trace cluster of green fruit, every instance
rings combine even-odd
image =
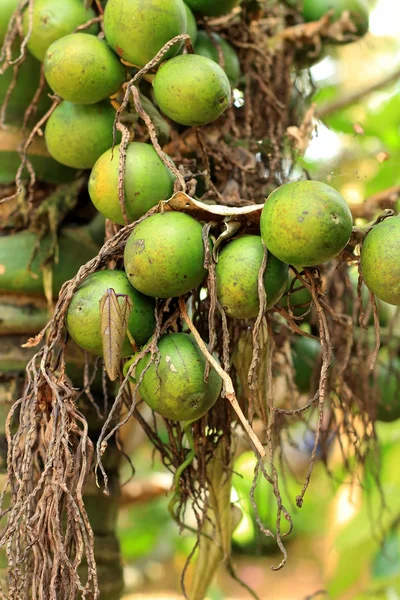
[[[94,20],[95,12],[91,9],[85,9],[82,0],[64,0],[61,7],[58,0],[36,0],[33,7],[31,23],[27,9],[23,16],[23,31],[25,35],[30,31],[27,57],[19,71],[17,86],[8,103],[7,117],[11,123],[19,124],[39,82],[41,60],[48,86],[36,111],[39,118],[50,108],[49,92],[54,91],[62,100],[46,122],[45,143],[52,160],[46,157],[42,141],[30,149],[30,159],[39,179],[55,183],[72,180],[76,169],[92,169],[88,191],[94,204],[103,215],[117,223],[125,224],[118,198],[118,168],[119,146],[112,153],[115,110],[109,98],[118,92],[126,79],[128,67],[119,60],[139,68],[147,64],[172,37],[189,32],[196,54],[181,54],[182,42],[168,51],[156,73],[153,84],[154,100],[165,115],[181,125],[204,125],[218,118],[227,108],[231,99],[231,85],[237,85],[240,77],[240,66],[237,54],[230,44],[218,35],[197,30],[197,23],[190,7],[200,15],[222,15],[238,4],[238,0],[226,0],[215,5],[207,0],[193,0],[186,4],[181,0],[108,0],[104,14],[105,41],[96,36],[100,28],[95,22],[83,32],[74,32],[77,28]],[[173,177],[150,145],[134,142],[128,146],[125,181],[126,213],[130,221],[136,220],[157,203],[170,197],[173,189]],[[19,153],[3,153],[3,183],[11,181],[18,167]],[[0,24],[0,34],[4,40],[10,18],[18,5],[18,0],[7,0]],[[12,69],[8,69],[0,84],[0,100],[4,99],[12,79]],[[220,51],[223,57],[224,69],[218,64]],[[121,137],[117,131],[117,143]]]
[[[268,250],[264,281],[267,300],[266,310],[271,309],[281,298],[287,287],[289,264],[297,263],[303,266],[317,265],[334,258],[346,246],[352,231],[352,217],[346,201],[334,190],[323,183],[304,181],[285,185],[273,193],[264,206],[261,222],[261,235],[241,235],[228,242],[220,252],[216,270],[217,296],[228,316],[239,319],[255,318],[259,311],[258,279],[264,256],[263,242]],[[147,341],[154,329],[155,298],[168,298],[182,296],[203,285],[207,275],[202,224],[187,214],[168,210],[153,215],[136,225],[126,243],[124,255],[125,272],[103,271],[91,275],[75,293],[67,314],[67,328],[72,338],[82,347],[97,354],[102,354],[99,302],[110,286],[118,294],[127,294],[134,301],[128,330],[139,348]],[[163,373],[152,364],[145,373],[140,389],[143,399],[153,408],[165,417],[178,420],[199,417],[215,402],[219,394],[221,382],[216,373],[206,381],[191,375],[204,368],[204,360],[198,347],[193,355],[193,342],[185,341],[189,334],[170,334],[161,339],[161,348],[165,343],[168,349],[162,357]],[[126,338],[122,356],[130,356],[132,347]],[[201,401],[192,401],[191,381]],[[173,342],[178,357],[171,361],[170,346]],[[137,370],[140,374],[149,358],[140,361]],[[188,412],[187,405],[189,396],[193,410]]]

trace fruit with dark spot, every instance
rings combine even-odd
[[[173,192],[174,176],[162,162],[152,145],[137,142],[133,142],[128,145],[126,156],[125,187],[125,203],[126,211],[129,221],[133,222],[141,217],[152,207],[162,200],[166,200],[171,197]],[[89,194],[94,205],[105,217],[121,225],[125,224],[118,196],[119,146],[115,146],[114,151],[109,149],[98,159],[92,170],[89,181]]]
[[[141,292],[147,295],[160,298],[166,298],[180,296],[189,292],[201,284],[205,279],[207,272],[204,266],[204,249],[201,224],[192,217],[184,213],[169,211],[150,216],[135,227],[126,244],[124,256],[125,270],[132,285]]]
[[[150,61],[168,41],[177,36],[187,32],[187,19],[184,4],[182,0],[125,0],[108,0],[104,14],[104,28],[106,40],[119,56],[133,64],[142,67]],[[175,44],[162,59],[169,58],[177,54],[181,48],[183,44]]]
[[[125,69],[105,41],[87,33],[75,33],[66,36],[53,43],[47,50],[44,62],[44,72],[47,81],[55,93],[65,100],[78,104],[93,104],[102,100],[116,92],[124,80],[125,76]]]
[[[206,31],[198,31],[197,40],[194,48],[195,53],[206,57],[219,64],[219,53],[218,48],[220,48],[224,62],[223,68],[232,86],[237,85],[240,75],[240,64],[237,53],[231,45],[222,37],[215,33],[208,34]]]
[[[364,280],[368,288],[372,292],[380,299],[389,304],[400,306],[400,217],[391,217],[378,224],[369,232],[364,241],[361,252],[361,269]]]
[[[216,269],[216,281],[218,298],[228,316],[235,318],[244,319],[256,317],[259,311],[258,278],[263,259],[264,253],[261,237],[256,235],[244,235],[229,242],[220,253]],[[267,297],[267,310],[271,309],[279,300],[286,289],[288,280],[288,265],[281,262],[269,253],[264,278],[264,284]]]
[[[66,325],[71,338],[82,348],[96,355],[103,355],[100,321],[101,317],[100,312],[100,301],[108,289],[113,289],[116,294],[124,294],[130,297],[133,303],[133,307],[128,324],[128,329],[138,346],[143,345],[152,334],[155,325],[154,310],[154,300],[141,294],[131,286],[124,272],[113,270],[107,270],[97,272],[87,277],[75,293],[68,308],[66,319]],[[127,336],[122,351],[122,357],[132,355],[132,347]]]
[[[226,14],[230,11],[237,6],[239,6],[242,0],[186,0],[186,2],[190,7],[194,11],[207,16],[220,16]]]
[[[28,49],[38,60],[43,61],[47,50],[50,45],[57,40],[73,32],[78,26],[87,22],[95,17],[95,13],[92,8],[85,9],[84,4],[81,0],[35,0],[33,5],[32,22],[32,31],[28,43]],[[23,22],[23,29],[24,35],[27,35],[29,28],[29,9],[24,11]],[[92,34],[96,34],[98,30],[98,24],[93,24],[90,28],[86,29],[86,33]]]
[[[200,349],[192,335],[182,333],[165,334],[158,343],[159,355],[159,362],[153,362],[144,374],[139,389],[142,398],[152,409],[167,419],[178,421],[186,421],[200,418],[214,405],[220,394],[222,385],[222,379],[215,370],[211,369],[207,381],[204,380],[206,361]],[[136,380],[137,382],[151,359],[149,354],[140,360],[136,368]]]
[[[197,27],[197,23],[192,11],[189,6],[185,3],[185,8],[187,20],[187,32],[191,38],[192,44],[194,45],[196,41],[198,32]]]
[[[185,54],[172,59],[164,63],[159,69],[154,80],[154,92],[157,103],[166,116],[183,125],[194,126],[205,125],[212,122],[222,115],[229,105],[231,94],[231,89],[229,81],[223,69],[211,59],[197,55]]]
[[[351,19],[356,27],[356,32],[358,36],[362,36],[368,31],[369,23],[369,17],[368,6],[364,0],[305,0],[302,2],[300,1],[300,5],[304,19],[308,22],[321,19],[329,10],[333,10],[332,20],[336,20],[340,18],[344,11],[350,11]]]
[[[87,169],[93,167],[96,161],[113,143],[113,125],[116,112],[108,101],[104,101],[90,105],[78,105],[64,100],[54,111],[47,122],[45,132],[46,145],[52,157],[62,164],[79,169]]]
[[[269,251],[284,262],[305,267],[318,265],[334,258],[344,249],[348,242],[352,232],[352,215],[346,202],[338,192],[326,184],[316,181],[300,181],[283,185],[272,193],[268,198],[263,209],[261,219],[261,233],[265,244]]]

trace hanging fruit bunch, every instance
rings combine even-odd
[[[7,0],[0,14],[1,54],[1,211],[5,218],[0,245],[0,289],[10,307],[12,294],[35,295],[56,308],[43,331],[26,327],[29,348],[40,347],[27,365],[27,382],[14,409],[15,425],[7,424],[8,479],[13,499],[0,542],[9,548],[9,598],[57,596],[57,589],[98,599],[99,589],[91,528],[82,497],[84,482],[95,466],[99,484],[110,493],[106,456],[122,425],[132,418],[142,427],[175,478],[169,506],[172,517],[185,529],[185,509],[190,506],[197,520],[199,553],[189,597],[202,599],[218,564],[224,560],[233,574],[230,540],[239,518],[230,498],[233,463],[239,446],[254,453],[254,488],[261,479],[272,487],[276,501],[274,525],[262,531],[275,540],[286,562],[285,538],[290,532],[291,516],[278,490],[284,474],[274,464],[294,423],[309,414],[310,454],[296,502],[301,508],[316,458],[326,459],[333,437],[340,436],[345,465],[351,455],[361,464],[370,450],[376,418],[398,418],[397,378],[388,355],[377,355],[379,347],[364,328],[371,324],[376,333],[393,321],[390,305],[400,305],[400,221],[388,210],[372,222],[354,228],[351,209],[338,191],[295,170],[296,160],[307,145],[313,129],[313,108],[300,93],[300,80],[311,79],[303,61],[312,61],[322,44],[350,42],[367,33],[368,14],[361,2],[259,2],[255,0],[95,0]],[[87,374],[94,362],[102,367],[103,381],[114,381],[114,396],[95,438],[88,436],[87,420],[77,400],[84,394],[95,402]],[[72,341],[86,353],[84,385],[69,374],[66,344]],[[70,223],[79,224],[87,243],[82,245]],[[76,568],[86,558],[86,576]],[[369,370],[377,360],[375,381]],[[290,527],[281,532],[282,516]]]

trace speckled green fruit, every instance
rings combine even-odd
[[[186,0],[186,2],[190,7],[194,11],[207,16],[220,16],[226,14],[241,3],[242,0]]]
[[[167,419],[178,421],[186,421],[200,418],[214,405],[220,394],[222,385],[222,380],[215,370],[211,369],[208,380],[204,381],[206,361],[194,338],[190,335],[183,333],[165,334],[158,343],[160,358],[157,365],[153,363],[145,373],[139,387],[140,394],[145,402],[155,411]],[[142,373],[149,362],[151,356],[147,355],[139,361],[136,370],[136,381],[138,381]]]
[[[230,241],[220,252],[216,269],[216,281],[218,298],[225,311],[230,317],[242,319],[256,317],[259,311],[258,278],[263,259],[264,253],[261,237],[256,235],[245,235]],[[264,279],[265,290],[267,295],[267,310],[271,309],[278,301],[286,289],[288,280],[288,266],[269,254]]]
[[[189,35],[191,39],[193,45],[195,44],[197,37],[198,30],[197,27],[197,22],[193,13],[189,6],[186,3],[184,4],[186,13],[187,21],[187,32]]]
[[[361,253],[361,269],[364,280],[368,288],[380,299],[390,304],[400,306],[400,217],[393,217],[383,221],[377,225],[369,232],[364,241]]]
[[[92,35],[83,33],[76,33],[66,36],[56,41],[48,48],[44,61],[44,71],[46,79],[53,91],[65,100],[78,104],[93,104],[102,100],[116,92],[124,80],[125,76],[125,70],[123,66],[104,40],[98,38]]]
[[[1,4],[0,15],[0,46],[3,44],[5,36],[7,32],[9,23],[11,18],[13,14],[17,8],[21,0],[2,0]]]
[[[104,14],[104,27],[106,40],[119,56],[135,65],[142,67],[150,61],[168,41],[176,36],[187,32],[187,20],[185,8],[182,0],[122,0],[108,0]],[[183,45],[176,44],[164,57],[164,59],[176,55]]]
[[[68,308],[66,319],[66,325],[71,338],[82,348],[94,354],[103,355],[100,321],[100,301],[108,289],[113,289],[116,294],[124,294],[130,297],[133,303],[133,308],[129,319],[128,328],[138,346],[143,345],[152,334],[155,325],[154,310],[154,301],[140,293],[132,287],[123,271],[100,271],[88,276],[75,293]],[[122,356],[129,356],[132,352],[132,347],[127,336],[123,345]]]
[[[157,103],[164,114],[174,121],[183,125],[195,126],[208,124],[222,115],[229,105],[231,94],[231,89],[229,81],[223,69],[211,59],[197,55],[186,54],[174,58],[164,63],[159,69],[154,80],[154,92]]]
[[[321,356],[321,346],[318,341],[304,336],[297,336],[292,344],[292,353],[293,365],[295,372],[295,382],[298,388],[299,392],[305,394],[312,393],[313,376],[317,371]]]
[[[204,250],[201,224],[192,217],[184,213],[169,211],[150,216],[135,227],[126,244],[124,256],[125,270],[132,285],[144,294],[155,297],[162,298],[176,297],[185,294],[201,284],[205,279],[207,272],[204,266]]]
[[[330,10],[334,8],[334,13],[333,18],[338,20],[344,11],[350,11],[352,19],[357,28],[357,35],[363,35],[368,31],[369,21],[369,17],[368,6],[364,0],[304,0],[302,11],[303,16],[306,22],[318,20]]]
[[[40,0],[35,0],[33,7],[33,13],[32,32],[28,42],[28,49],[38,60],[43,61],[48,47],[55,41],[73,32],[78,26],[87,22],[96,16],[92,8],[85,9],[83,0]],[[27,9],[23,17],[23,26],[24,36],[29,32],[29,14]],[[98,26],[96,23],[86,30],[86,33],[96,34],[98,30]]]
[[[52,240],[51,236],[47,236],[41,241],[39,250],[31,266],[31,273],[28,269],[29,262],[33,254],[38,238],[32,231],[24,230],[11,235],[0,237],[0,292],[9,293],[18,293],[31,295],[44,296],[44,288],[43,271],[40,266],[48,255]],[[79,268],[97,254],[99,247],[93,240],[85,228],[65,228],[61,230],[58,240],[59,263],[53,266],[53,274],[52,285],[53,294],[55,298],[64,282],[74,277]]]
[[[173,175],[164,165],[151,145],[138,142],[129,143],[126,155],[125,188],[125,202],[128,219],[132,222],[138,219],[159,202],[171,198],[173,191]],[[113,154],[111,149],[105,152],[98,160],[94,166],[89,179],[89,194],[94,205],[105,217],[121,225],[125,224],[119,201],[118,192],[119,146],[115,146]]]
[[[388,357],[387,356],[380,358],[376,367],[377,371],[377,383],[380,395],[376,410],[376,418],[380,421],[387,422],[391,422],[400,418],[400,361],[397,357],[389,363]]]
[[[291,284],[295,276],[291,277],[286,290],[288,293],[281,298],[279,305],[287,311],[290,309],[294,316],[300,317],[306,314],[309,310],[312,299],[312,295],[309,289],[303,286],[303,284],[297,279]]]
[[[301,181],[283,185],[272,193],[268,198],[263,209],[261,219],[261,233],[265,244],[269,251],[282,261],[291,264],[295,264],[305,267],[318,265],[334,258],[345,248],[352,232],[352,215],[346,202],[338,192],[326,184],[316,181]]]
[[[47,122],[45,132],[45,137],[47,148],[52,157],[62,164],[79,169],[87,169],[93,167],[97,159],[108,149],[113,145],[113,126],[115,115],[115,111],[109,102],[105,101],[91,105],[79,105],[64,101],[54,111]]]
[[[206,57],[219,64],[218,46],[221,49],[224,60],[224,70],[232,86],[237,85],[240,75],[240,64],[237,53],[231,45],[227,41],[217,34],[213,33],[209,35],[204,31],[198,31],[197,40],[194,47],[195,53]]]

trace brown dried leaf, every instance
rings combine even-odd
[[[195,199],[182,192],[176,192],[164,207],[190,214],[199,220],[221,222],[225,220],[239,221],[246,226],[259,225],[263,204],[240,207],[231,207],[223,205],[218,205],[206,204]]]
[[[117,378],[119,373],[122,348],[127,332],[129,317],[133,307],[133,303],[130,297],[124,294],[116,294],[114,290],[110,288],[105,293],[100,302],[100,316],[104,363],[109,378],[113,381]]]

